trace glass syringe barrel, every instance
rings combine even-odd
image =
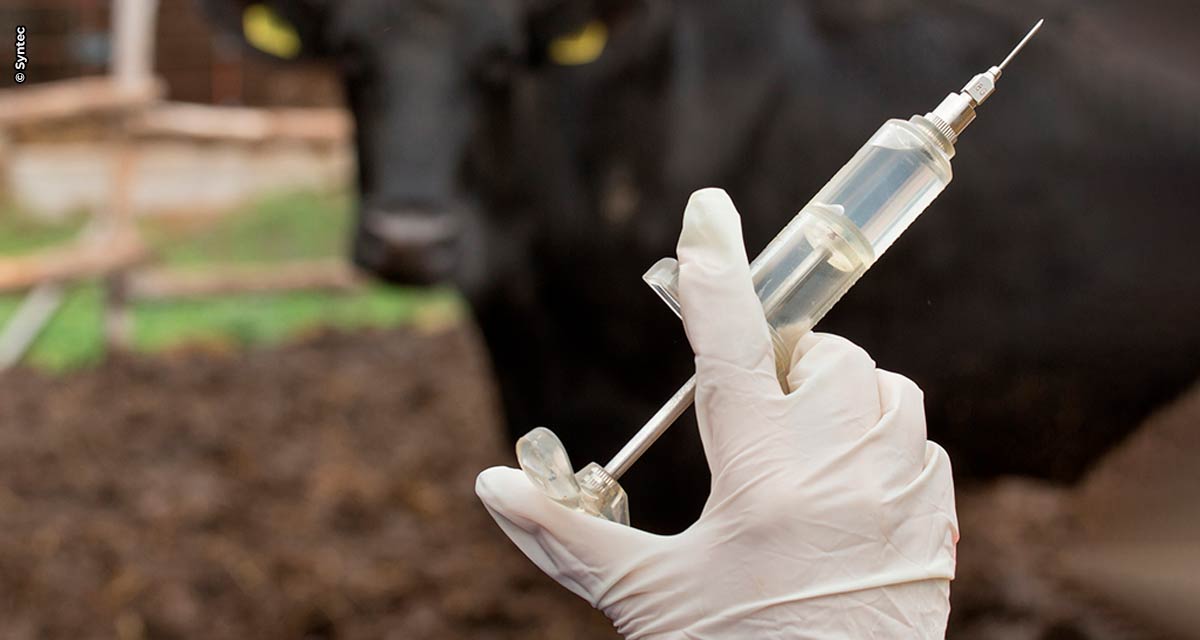
[[[752,278],[775,342],[777,371],[785,391],[787,373],[796,342],[809,331],[947,186],[952,177],[950,161],[955,151],[949,139],[930,121],[921,115],[908,120],[889,119],[772,241],[750,265]],[[604,468],[614,478],[619,478],[694,400],[695,382],[694,376],[654,415]],[[678,298],[678,263],[666,257],[646,272],[645,279],[676,314],[680,313]]]

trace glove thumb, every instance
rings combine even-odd
[[[573,510],[548,499],[519,470],[506,467],[493,467],[480,473],[476,482],[476,493],[502,530],[535,565],[566,588],[595,606],[614,581],[625,573],[624,569],[654,535]]]

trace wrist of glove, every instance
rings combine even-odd
[[[879,369],[863,350],[836,336],[812,334],[799,341],[788,376],[789,394],[779,386],[768,327],[751,281],[737,212],[723,191],[711,189],[695,193],[687,206],[678,251],[680,266],[679,293],[685,327],[696,355],[698,424],[712,476],[711,493],[699,521],[679,535],[659,536],[573,511],[545,498],[518,470],[500,467],[486,470],[478,477],[476,491],[501,528],[533,562],[561,584],[603,611],[626,637],[934,638],[944,635],[958,533],[949,458],[939,446],[926,440],[922,394],[912,381]]]

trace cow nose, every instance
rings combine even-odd
[[[457,261],[459,226],[454,215],[449,210],[428,208],[381,209],[367,208],[361,213],[354,240],[353,259],[358,266],[389,282],[408,285],[427,285],[448,281]]]

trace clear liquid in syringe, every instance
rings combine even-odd
[[[786,228],[752,265],[752,276],[767,319],[772,331],[778,374],[782,385],[786,387],[786,376],[795,344],[854,283],[869,266],[860,247],[856,248],[858,232],[841,212],[839,208],[812,203]]]

